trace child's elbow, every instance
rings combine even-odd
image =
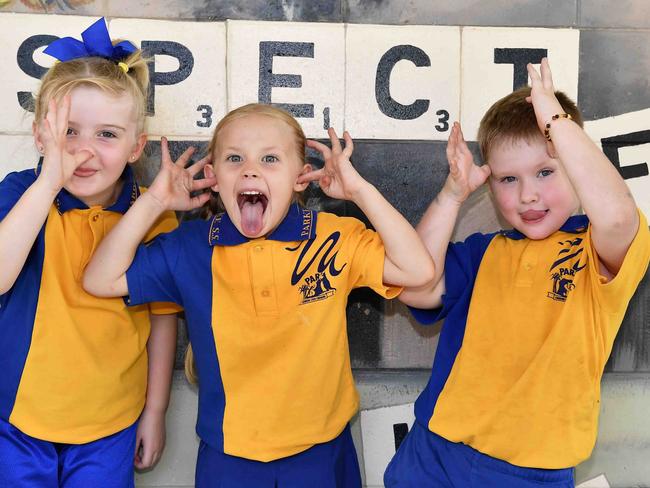
[[[410,287],[416,288],[424,286],[429,284],[433,282],[435,278],[435,265],[432,259],[430,258],[423,262],[421,267],[418,268],[418,272],[413,276],[414,282],[408,285]]]
[[[95,296],[102,297],[107,296],[104,289],[98,281],[93,278],[91,273],[86,272],[83,276],[82,281],[82,286],[85,291],[90,294]]]

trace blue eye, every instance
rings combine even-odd
[[[241,162],[242,160],[241,156],[234,154],[226,157],[226,160],[232,162]]]
[[[67,128],[66,135],[74,135],[75,133],[75,131],[71,128]]]
[[[512,176],[504,176],[506,177],[502,177],[499,181],[505,183],[511,183],[515,181],[516,181],[516,177]]]
[[[267,163],[271,163],[279,161],[279,160],[276,156],[272,155],[267,155],[262,158],[263,163],[264,162]]]
[[[117,136],[116,134],[110,131],[101,131],[99,134],[100,137],[107,138],[116,138]]]
[[[551,175],[553,172],[553,170],[549,169],[542,169],[538,174],[538,176],[542,177],[546,177]]]

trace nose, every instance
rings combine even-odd
[[[259,177],[259,173],[257,168],[256,165],[252,162],[246,162],[243,168],[242,175],[245,178],[255,178]]]
[[[526,179],[522,179],[520,186],[520,199],[522,203],[535,203],[538,199],[538,189],[536,184],[532,181]]]
[[[72,137],[68,137],[66,141],[66,150],[72,154],[76,154],[81,151],[85,151],[90,153],[94,156],[95,154],[93,142],[92,140],[86,137],[79,135]]]

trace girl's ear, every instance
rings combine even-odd
[[[137,137],[135,146],[134,146],[133,150],[128,159],[128,163],[131,164],[138,160],[142,153],[146,145],[147,140],[147,136],[144,132]]]
[[[44,147],[41,139],[40,132],[38,124],[37,124],[35,120],[32,124],[32,132],[34,139],[35,146],[38,152],[42,154],[43,152],[43,147]]]
[[[216,173],[212,164],[206,164],[203,169],[204,173],[205,178],[216,178]],[[214,192],[219,192],[219,188],[218,181],[216,184],[210,187]]]
[[[295,184],[294,182],[294,191],[297,192],[301,192],[305,190],[309,184],[309,182],[305,182],[301,183],[296,182]],[[301,176],[306,174],[312,171],[312,166],[309,164],[304,164],[299,175],[297,176]]]

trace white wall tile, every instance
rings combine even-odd
[[[46,35],[61,37],[68,36],[79,38],[82,31],[94,21],[96,17],[85,17],[54,15],[41,15],[1,13],[0,18],[0,61],[2,68],[0,72],[0,108],[2,112],[0,119],[0,132],[23,133],[31,133],[31,125],[34,117],[19,105],[17,92],[35,92],[39,85],[39,80],[25,73],[20,67],[18,62],[19,48],[24,42],[33,36]],[[56,60],[50,56],[43,54],[44,45],[36,50],[32,56],[27,52],[22,58],[27,62],[33,62],[45,68],[49,68]]]
[[[298,117],[307,137],[326,137],[326,125],[334,127],[341,134],[343,123],[344,80],[344,24],[228,21],[228,68],[229,108],[233,109],[245,104],[259,101],[260,84],[271,89],[271,103],[313,105],[313,117]],[[271,88],[267,78],[268,72],[261,74],[260,57],[261,43],[277,42],[294,43],[287,47],[300,56],[272,56],[272,72],[276,75],[298,75],[301,86]],[[326,123],[324,112],[329,112],[329,124]]]
[[[32,135],[0,135],[0,179],[4,178],[5,175],[13,171],[19,171],[24,169],[33,168],[37,165],[39,155],[35,147]]]
[[[346,37],[346,97],[345,126],[355,138],[446,140],[452,123],[459,116],[460,76],[460,31],[459,27],[348,25]],[[378,97],[376,87],[383,87],[389,91]],[[377,99],[386,100],[388,95],[390,102],[380,104]],[[415,104],[421,104],[419,110]]]
[[[462,31],[462,79],[461,118],[464,134],[468,140],[475,140],[480,120],[488,108],[499,99],[513,91],[513,64],[495,64],[495,49],[546,49],[549,60],[556,89],[564,91],[572,100],[577,100],[579,56],[579,31],[570,29],[497,28],[464,27]]]
[[[216,124],[226,112],[226,34],[225,23],[181,22],[135,19],[117,19],[110,22],[109,31],[113,38],[118,37],[128,39],[140,46],[143,41],[163,41],[177,43],[187,48],[193,59],[193,66],[190,73],[185,79],[174,84],[155,87],[155,115],[148,120],[148,133],[155,135],[182,136],[207,136],[211,134]],[[155,55],[156,72],[176,72],[182,68],[176,56],[179,51],[172,51],[175,55]],[[170,77],[181,77],[175,74]]]
[[[393,425],[400,423],[407,423],[410,429],[415,419],[413,411],[414,403],[397,406],[360,411],[360,417],[361,429],[363,441],[363,453],[366,485],[369,487],[374,486],[383,486],[383,475],[386,468],[395,453],[395,443]]]
[[[638,139],[639,144],[622,148],[618,150],[619,163],[621,168],[635,166],[646,174],[650,168],[650,141],[648,137],[650,130],[650,109],[639,111],[598,120],[585,122],[585,130],[594,141],[601,147],[601,139],[641,132],[646,132],[645,137],[630,137],[631,140]],[[637,204],[642,210],[646,216],[650,216],[650,175],[632,177],[625,180],[633,195]]]

